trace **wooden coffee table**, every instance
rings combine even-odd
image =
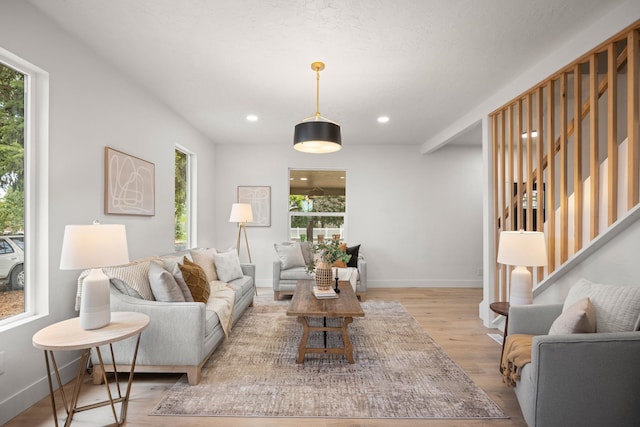
[[[312,292],[312,288],[315,282],[311,280],[298,280],[293,297],[286,314],[290,316],[297,316],[299,321],[303,326],[303,334],[299,345],[296,363],[303,363],[306,353],[317,353],[344,354],[350,364],[354,363],[352,346],[348,334],[348,325],[353,322],[353,317],[364,317],[364,312],[349,281],[339,281],[339,298],[327,299],[317,299]],[[342,332],[344,347],[327,348],[326,337],[327,332]],[[310,332],[321,332],[325,333],[324,347],[307,347]],[[342,326],[326,326],[326,318],[343,318]],[[310,326],[307,318],[323,318],[323,326]]]

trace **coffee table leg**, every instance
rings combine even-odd
[[[345,317],[343,322],[342,329],[342,334],[344,346],[344,352],[345,356],[350,364],[354,364],[355,362],[353,356],[353,348],[350,340],[348,334],[348,325],[353,322],[353,318],[349,317]]]
[[[307,321],[305,317],[298,317],[298,321],[303,325],[303,335],[302,335],[298,350],[298,356],[295,363],[299,364],[304,362],[305,355],[307,347],[307,343],[309,335],[309,326]]]

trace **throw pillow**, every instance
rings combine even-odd
[[[141,295],[143,299],[153,301],[154,299],[149,280],[149,260],[131,263],[123,266],[115,267],[107,267],[103,268],[104,273],[110,278],[114,278],[119,279],[126,283]]]
[[[347,264],[347,267],[352,267],[357,268],[358,257],[359,255],[359,250],[361,245],[351,247],[347,247],[346,251],[351,257]]]
[[[214,258],[218,275],[218,280],[228,283],[234,279],[241,278],[243,274],[238,255],[235,249],[230,249],[229,251],[214,254]]]
[[[143,299],[139,293],[124,282],[119,279],[111,278],[110,281],[111,285],[123,294],[139,299]]]
[[[174,264],[171,272],[179,287],[181,291],[186,302],[194,302],[193,297],[189,288],[185,281],[179,266],[178,264]]]
[[[171,273],[163,268],[161,265],[151,260],[149,268],[149,278],[152,291],[156,301],[169,302],[184,302],[185,299],[181,289]]]
[[[302,252],[302,250],[299,243],[287,243],[279,244],[275,243],[274,246],[282,265],[282,270],[285,270],[297,267],[304,267],[306,264]]]
[[[183,259],[183,264],[179,266],[185,281],[192,295],[195,302],[200,302],[207,303],[210,293],[210,287],[204,270],[197,264],[190,261],[185,257]]]
[[[314,254],[311,250],[309,242],[301,242],[300,245],[301,250],[303,257],[305,266],[310,264],[313,262],[314,258]]]
[[[195,263],[202,267],[207,277],[208,281],[218,280],[218,278],[213,256],[217,251],[213,248],[208,249],[199,249],[191,250],[191,255]]]
[[[593,283],[583,278],[571,287],[565,301],[563,310],[574,304],[577,300],[588,297],[595,310],[597,332],[624,332],[640,330],[640,286],[628,285],[614,285]]]
[[[580,333],[594,333],[596,330],[596,316],[593,306],[588,298],[582,298],[562,312],[562,313],[552,324],[548,334],[551,335]]]

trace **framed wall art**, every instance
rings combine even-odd
[[[246,203],[251,204],[254,221],[246,224],[246,226],[259,227],[270,227],[270,220],[271,216],[270,207],[270,200],[271,186],[238,186],[238,203]]]
[[[152,163],[109,147],[105,147],[105,214],[137,215],[148,216],[155,216],[155,165]]]

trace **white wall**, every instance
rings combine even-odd
[[[49,191],[49,264],[48,281],[36,285],[50,291],[49,313],[38,319],[0,333],[0,350],[5,353],[4,374],[0,375],[0,425],[46,395],[45,367],[42,353],[32,347],[31,338],[36,331],[49,324],[78,315],[73,309],[77,272],[58,270],[64,225],[74,223],[90,223],[94,218],[106,223],[121,223],[126,224],[131,258],[173,251],[173,178],[174,144],[178,143],[197,154],[200,165],[212,163],[215,156],[212,144],[188,125],[168,108],[149,96],[108,65],[96,58],[90,50],[64,33],[27,3],[16,0],[0,1],[0,46],[49,73],[50,80]],[[156,215],[152,217],[108,216],[103,215],[103,167],[105,146],[110,146],[154,163],[156,168]],[[201,187],[198,208],[200,243],[213,244],[215,188]],[[60,353],[58,360],[60,365],[72,369],[77,353]],[[214,174],[210,167],[199,167],[199,182],[214,182]]]
[[[257,285],[270,287],[272,283],[272,263],[277,257],[272,244],[288,239],[288,168],[324,168],[343,169],[347,171],[347,229],[345,240],[350,245],[361,244],[361,250],[368,263],[368,284],[372,287],[435,286],[483,286],[477,272],[482,266],[482,154],[479,146],[451,146],[428,156],[420,155],[416,146],[377,146],[351,145],[344,140],[344,148],[336,154],[312,155],[295,152],[290,146],[260,145],[245,145],[238,147],[223,144],[216,147],[215,186],[217,197],[215,230],[218,244],[223,248],[236,245],[236,225],[227,221],[232,203],[236,201],[237,185],[272,186],[271,227],[251,227],[247,229],[252,258],[257,270]],[[246,261],[246,251],[242,248],[241,255]]]

